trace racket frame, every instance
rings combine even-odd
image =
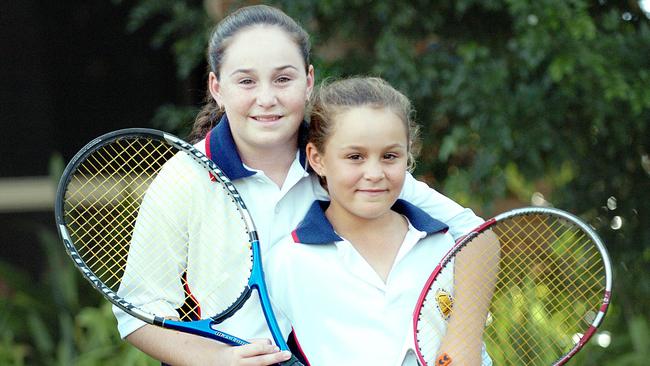
[[[257,290],[267,323],[276,344],[282,350],[289,349],[283,337],[273,312],[264,278],[258,236],[252,219],[241,196],[232,183],[216,164],[192,145],[173,135],[158,130],[145,128],[129,128],[110,132],[94,139],[86,145],[74,156],[66,167],[58,185],[55,203],[55,218],[59,234],[67,253],[86,280],[109,301],[125,312],[149,324],[209,338],[234,346],[248,344],[249,342],[216,329],[215,325],[230,317],[239,310],[250,296],[253,288]],[[209,318],[188,322],[166,319],[141,310],[121,297],[94,274],[78,252],[67,229],[65,220],[64,201],[66,190],[73,174],[85,159],[98,149],[113,141],[130,137],[141,137],[164,141],[190,156],[218,181],[227,188],[249,230],[249,240],[251,245],[253,265],[247,286],[237,300],[226,310]]]
[[[605,272],[605,288],[603,292],[602,303],[597,314],[587,329],[575,343],[573,348],[554,363],[553,366],[563,365],[572,357],[588,342],[602,322],[611,301],[612,281],[612,265],[607,249],[598,234],[578,217],[565,211],[556,208],[531,206],[513,209],[497,215],[481,224],[466,235],[458,239],[452,248],[442,258],[427,280],[418,299],[413,313],[412,324],[414,347],[419,364],[425,365],[426,363],[418,345],[417,326],[421,309],[432,284],[446,264],[454,257],[456,253],[480,234],[506,219],[531,214],[541,214],[549,216],[558,216],[576,225],[590,236],[601,255]]]

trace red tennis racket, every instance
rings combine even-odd
[[[557,209],[532,207],[508,211],[489,220],[455,244],[433,272],[426,283],[415,308],[413,318],[413,333],[417,357],[421,365],[563,365],[585,345],[601,323],[609,305],[612,287],[612,273],[610,260],[603,242],[591,228],[575,216]]]

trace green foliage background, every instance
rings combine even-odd
[[[607,244],[615,266],[614,296],[602,329],[611,333],[613,343],[605,350],[592,342],[574,364],[595,365],[643,365],[650,357],[650,139],[650,21],[635,1],[531,0],[460,0],[454,1],[278,0],[265,2],[279,7],[303,24],[312,36],[317,82],[331,76],[366,74],[380,75],[409,96],[416,106],[418,122],[423,126],[423,147],[416,173],[449,196],[488,217],[514,205],[529,205],[532,197],[542,197],[552,205],[576,213],[593,225]],[[79,304],[78,291],[88,291],[87,286],[78,286],[76,274],[64,272],[72,266],[55,264],[61,254],[48,248],[58,280],[66,286],[65,294],[53,294],[53,302],[26,315],[30,330],[22,331],[5,316],[0,316],[0,364],[138,364],[150,362],[119,341],[107,305]],[[204,53],[210,28],[222,16],[215,10],[222,6],[233,10],[249,1],[113,0],[117,5],[131,8],[127,29],[135,33],[153,21],[160,25],[152,36],[152,47],[171,49],[177,61],[177,79],[205,81]],[[184,135],[200,105],[195,105],[161,105],[153,121],[157,127]],[[20,286],[27,276],[4,266],[0,268],[15,290],[13,302],[0,303],[2,314],[21,314],[35,295],[32,290]],[[56,324],[46,324],[47,314],[55,314]],[[53,245],[54,238],[44,238],[44,245]],[[192,87],[203,89],[203,82]]]

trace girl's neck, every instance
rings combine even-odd
[[[366,234],[369,232],[375,232],[381,228],[393,225],[398,222],[395,218],[401,215],[391,210],[378,217],[369,219],[360,217],[338,209],[334,205],[330,204],[325,214],[337,233],[344,237],[357,236],[357,233]]]
[[[266,149],[252,148],[244,146],[238,146],[238,150],[243,163],[247,166],[254,169],[263,171],[265,175],[280,187],[282,187],[291,166],[295,159],[297,148],[297,144],[286,144],[288,145],[271,147]]]
[[[408,230],[408,222],[403,216],[391,210],[382,216],[372,219],[365,219],[348,215],[339,215],[328,209],[325,214],[339,235],[349,241],[357,251],[375,271],[384,282],[386,282],[400,248]]]

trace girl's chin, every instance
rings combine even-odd
[[[360,218],[368,220],[373,220],[381,217],[385,215],[391,211],[392,203],[382,202],[383,203],[376,202],[368,204],[367,203],[362,206],[352,210],[352,214]]]

